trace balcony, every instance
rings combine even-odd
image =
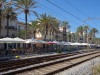
[[[15,30],[17,30],[17,27],[13,26],[9,26],[8,29]],[[7,29],[7,26],[5,26],[5,29]]]

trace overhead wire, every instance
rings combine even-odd
[[[48,0],[47,0],[48,2],[59,9],[72,16],[77,19],[83,23],[83,21],[82,20],[71,13],[67,11],[59,6]],[[74,27],[72,28],[76,30],[76,28]]]
[[[62,15],[58,13],[42,5],[44,7],[51,11],[56,13],[57,14],[59,15],[57,16]],[[74,21],[72,22],[77,22],[75,23],[80,24],[78,22]],[[24,20],[26,19],[19,18],[19,19]],[[67,18],[65,16],[62,17]],[[69,20],[71,19],[66,18]],[[32,15],[31,13],[30,15]]]
[[[72,22],[76,23],[77,24],[81,24],[68,18],[64,15],[53,10],[47,7],[46,6],[39,3],[37,4],[42,5],[40,6],[44,8],[42,9],[46,9],[49,10],[53,15],[54,13],[58,16],[64,18],[66,18],[69,23]],[[74,27],[73,27],[74,30],[76,28]],[[72,28],[72,26],[70,27]]]
[[[49,8],[39,3],[37,4],[41,5],[44,9],[45,8],[51,12],[52,13],[53,12],[57,14],[57,15],[59,15],[57,16],[62,15]],[[66,18],[65,16],[62,17]],[[59,16],[61,17],[63,16]]]
[[[79,23],[70,19],[66,17],[62,14],[55,11],[39,3],[39,5],[40,5],[46,9],[54,13],[56,13],[56,15],[60,17],[65,18],[69,21],[72,21],[78,24],[79,24]]]
[[[54,3],[48,0],[47,0],[48,2],[56,7],[61,10],[75,18],[82,22],[83,22],[80,18],[67,11]]]
[[[70,5],[83,15],[87,17],[87,16],[90,17],[82,11],[74,5],[67,0],[63,0],[66,1],[64,2]]]
[[[67,0],[63,0],[70,5],[83,15],[83,16],[88,17],[90,16],[88,15],[82,11],[74,5]],[[91,20],[91,22],[98,26],[98,24]],[[88,24],[86,22],[83,23]]]
[[[25,19],[18,17],[16,18],[18,18],[25,21]]]

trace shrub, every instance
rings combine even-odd
[[[59,49],[58,48],[57,53],[61,53],[63,52]]]

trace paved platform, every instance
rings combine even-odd
[[[44,54],[35,54],[23,55],[10,56],[0,56],[0,61],[5,61],[16,60],[19,59],[17,60],[22,59],[26,59],[30,58],[41,57],[48,56],[57,55],[59,53],[46,53]],[[16,58],[16,56],[19,56],[19,58]]]
[[[23,55],[19,55],[18,54],[19,58],[16,58],[16,56],[8,56],[10,55],[6,56],[0,56],[0,61],[8,61],[13,60],[26,59],[31,58],[42,57],[55,55],[60,54],[55,52],[51,52],[49,53],[37,54],[29,54]],[[79,52],[86,51],[88,50],[79,50]],[[64,53],[69,53],[67,52],[61,52]],[[74,50],[73,52],[75,52]]]

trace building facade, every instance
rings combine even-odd
[[[19,21],[15,20],[13,21],[9,21],[9,28],[8,26],[9,31],[9,35],[7,36],[12,37],[16,37],[17,35],[17,28],[18,24],[16,23]],[[7,35],[7,23],[6,19],[5,19],[1,21],[1,30],[0,37],[3,38],[1,37],[6,37]]]

